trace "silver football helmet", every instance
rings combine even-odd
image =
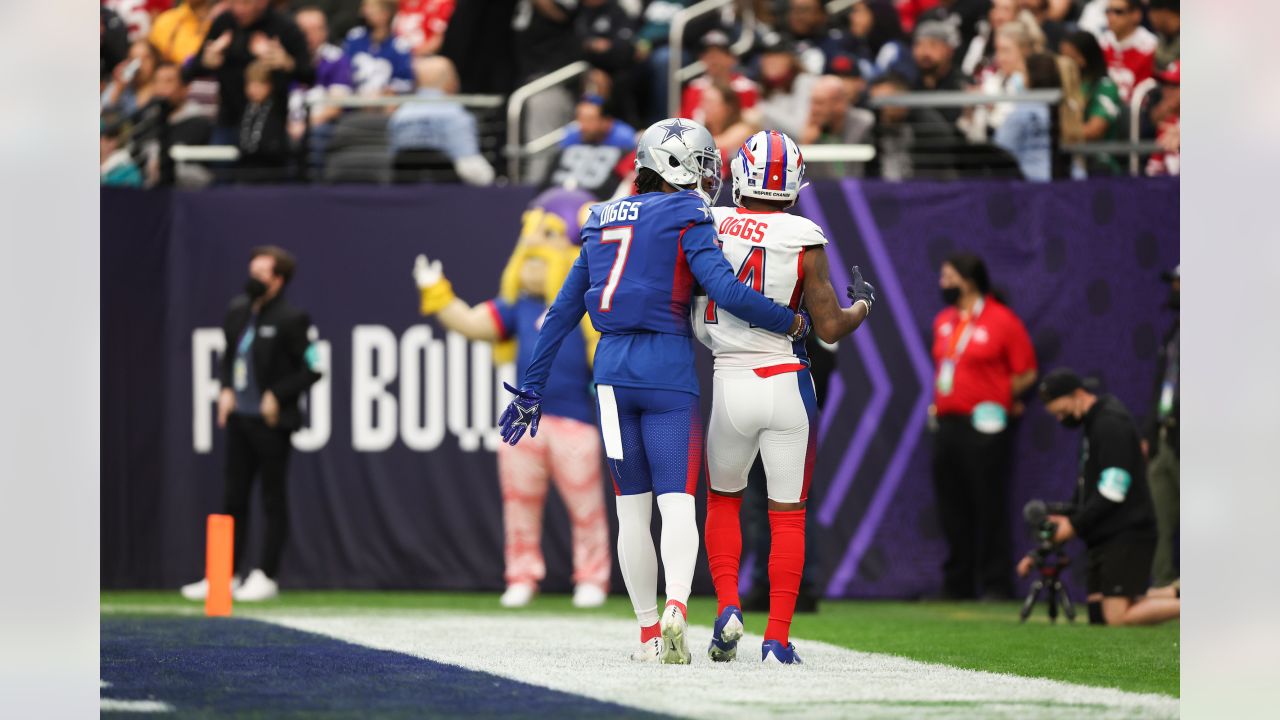
[[[635,169],[648,168],[661,176],[666,182],[675,187],[696,190],[710,204],[714,204],[722,187],[721,156],[710,132],[699,123],[684,118],[668,118],[652,125],[642,134],[637,145]]]

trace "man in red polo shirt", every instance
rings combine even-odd
[[[943,566],[945,597],[959,599],[1012,597],[1012,581],[1007,567],[1010,555],[1006,492],[1010,440],[1008,428],[1009,417],[1021,414],[1022,404],[1016,399],[1033,386],[1036,378],[1036,359],[1027,331],[1017,316],[991,294],[989,276],[984,262],[976,255],[960,252],[943,262],[939,284],[947,307],[936,316],[933,327],[933,355],[935,363],[935,394],[931,414],[935,427],[932,471],[939,516],[950,549]]]

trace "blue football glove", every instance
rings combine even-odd
[[[851,269],[851,281],[847,288],[847,295],[854,303],[861,301],[866,303],[868,316],[875,300],[875,290],[872,284],[863,280],[859,266],[853,266]]]
[[[507,407],[499,420],[499,425],[503,441],[512,446],[516,445],[528,429],[530,437],[536,437],[540,419],[542,398],[540,394],[531,390],[514,388],[504,382],[504,387],[516,396]]]
[[[801,316],[801,324],[795,333],[787,336],[792,342],[803,342],[812,330],[812,321],[810,315],[806,309],[801,309],[798,314]]]

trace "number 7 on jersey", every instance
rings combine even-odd
[[[606,285],[601,295],[600,309],[603,313],[611,310],[613,296],[619,284],[626,265],[633,234],[633,226],[605,227],[601,233],[600,243],[618,243],[619,245]]]

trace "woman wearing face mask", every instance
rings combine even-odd
[[[1033,386],[1036,378],[1036,360],[1030,339],[1019,317],[992,294],[987,269],[982,259],[971,253],[956,253],[942,264],[939,284],[945,308],[934,318],[932,347],[935,364],[934,402],[930,409],[934,440],[932,472],[940,520],[950,549],[943,566],[945,597],[959,599],[978,597],[1007,598],[1013,594],[1008,564],[1010,542],[1006,506],[1007,469],[1010,450],[1009,415],[1021,415],[1022,404],[1016,399]]]

